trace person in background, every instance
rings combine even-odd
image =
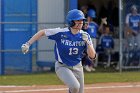
[[[107,61],[105,66],[103,67],[110,67],[111,57],[112,52],[113,54],[114,44],[114,40],[111,34],[110,33],[110,25],[106,23],[106,20],[105,22],[106,19],[103,19],[101,25],[100,25],[102,28],[102,32],[101,30],[102,34],[99,40],[99,44],[103,51],[98,52],[97,50],[98,55],[100,53],[106,54],[103,56],[107,56],[104,58],[107,58]],[[103,23],[105,24],[102,24]]]
[[[87,15],[88,29],[87,27],[86,31],[90,36],[92,39],[92,43],[93,41],[94,48],[96,48],[96,39],[98,35],[97,34],[99,26],[96,21],[96,14],[95,10],[91,9],[89,11],[88,9]]]
[[[101,17],[101,23],[98,30],[100,34],[100,37],[104,32],[105,31],[104,28],[105,30],[105,25],[109,24],[107,21],[107,17],[103,17],[102,19]]]
[[[136,5],[132,5],[130,9],[130,14],[129,12],[126,16],[125,25],[125,37],[127,41],[126,44],[126,48],[125,48],[128,53],[130,53],[130,52],[134,55],[135,53],[135,56],[131,57],[131,56],[128,57],[129,61],[124,64],[127,66],[133,65],[135,59],[137,59],[134,57],[138,56],[139,57],[138,53],[137,52],[140,48],[140,14],[138,14],[138,10]],[[138,64],[140,63],[138,62],[137,62]]]
[[[85,29],[85,30],[90,36],[92,40],[94,48],[96,48],[96,40],[98,28],[98,24],[96,22],[96,14],[95,10],[91,9],[89,9],[87,13],[87,21],[88,25]],[[85,68],[88,72],[95,71],[94,64],[93,60],[91,60],[88,58],[86,53],[85,52],[83,59],[84,64],[83,64]]]
[[[126,31],[125,35],[127,39],[128,42],[126,43],[130,46],[132,46],[132,50],[135,46],[138,46],[140,49],[140,14],[138,14],[137,10],[138,12],[136,5],[132,5],[130,10],[132,11],[126,15],[125,25],[126,23],[125,29],[125,33]]]

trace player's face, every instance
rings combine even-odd
[[[87,21],[90,22],[91,22],[93,18],[91,17],[87,17]]]
[[[74,29],[78,29],[78,30],[82,29],[83,25],[83,20],[75,20],[74,23],[75,21],[75,26],[73,26]]]
[[[108,27],[105,28],[105,33],[108,34],[109,34],[110,30],[110,28]]]
[[[137,9],[132,9],[132,14],[137,14]]]

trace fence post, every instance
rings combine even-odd
[[[119,71],[122,72],[122,55],[123,57],[122,52],[122,41],[123,43],[122,38],[122,31],[123,33],[122,26],[122,12],[123,8],[122,4],[122,0],[119,0],[119,36],[120,42],[119,55]]]

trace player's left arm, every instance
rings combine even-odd
[[[87,53],[90,59],[95,59],[96,57],[96,53],[94,47],[93,49],[93,45],[91,39],[88,34],[84,33],[82,35],[83,40],[86,42],[87,46]]]
[[[96,53],[94,47],[93,49],[93,44],[89,45],[87,47],[87,53],[90,59],[96,59]]]

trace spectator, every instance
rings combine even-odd
[[[104,55],[105,57],[103,58],[107,58],[107,62],[105,66],[105,67],[109,67],[110,65],[111,59],[111,55],[113,51],[114,47],[114,40],[112,36],[110,34],[110,27],[106,22],[102,22],[102,23],[106,23],[102,25],[101,23],[102,28],[103,26],[102,31],[103,29],[102,34],[100,38],[98,47],[95,49],[99,50],[99,48],[100,46],[100,50],[102,50],[102,51],[97,51],[98,54],[103,53],[101,54],[106,54]],[[98,64],[97,60],[96,63],[97,64]],[[101,20],[104,21],[106,20]]]
[[[113,25],[108,22],[108,18],[106,17],[102,17],[101,19],[101,23],[99,27],[98,32],[99,36],[100,36],[104,33],[105,29],[104,31],[104,26],[102,25],[109,25],[110,32],[108,33],[113,34],[112,31],[113,33]]]
[[[110,26],[110,33],[113,35],[114,28],[113,27],[112,21],[113,21],[111,18],[112,9],[112,5],[110,5],[112,2],[113,1],[109,2],[108,7],[107,9],[105,6],[106,5],[102,5],[99,12],[99,19],[100,19],[102,20],[98,20],[100,21],[98,22],[102,24],[100,25],[108,23]],[[99,33],[98,33],[100,37],[102,33],[100,31],[104,31],[102,30],[101,30],[103,27],[102,26],[100,30],[100,27],[99,29]],[[103,21],[105,22],[107,23],[103,23]],[[108,9],[109,8],[111,9]]]
[[[138,50],[139,48],[140,50],[140,16],[137,11],[138,11],[137,8],[137,6],[136,5],[132,5],[130,9],[131,10],[130,13],[129,12],[126,16],[125,25],[126,23],[125,30],[125,35],[127,42],[127,50],[129,55],[130,55],[131,52],[131,55],[135,55],[134,56],[130,56],[128,58],[129,61],[125,62],[124,66],[125,65],[130,66],[131,64],[132,66],[135,60],[138,55],[136,55]]]
[[[104,33],[104,26],[102,25],[107,25],[107,17],[103,17],[102,19],[101,17],[101,23],[99,27],[98,32],[100,36]]]
[[[99,27],[97,23],[96,22],[96,14],[95,10],[91,9],[87,12],[87,18],[88,26],[87,30],[86,30],[88,34],[89,34],[92,39],[92,41],[95,49],[96,47],[96,42],[97,32]]]
[[[99,45],[100,43],[104,49],[104,50],[109,49],[113,49],[114,47],[114,42],[113,38],[110,34],[110,28],[108,24],[106,25],[104,25],[104,32],[101,36],[99,41]]]

